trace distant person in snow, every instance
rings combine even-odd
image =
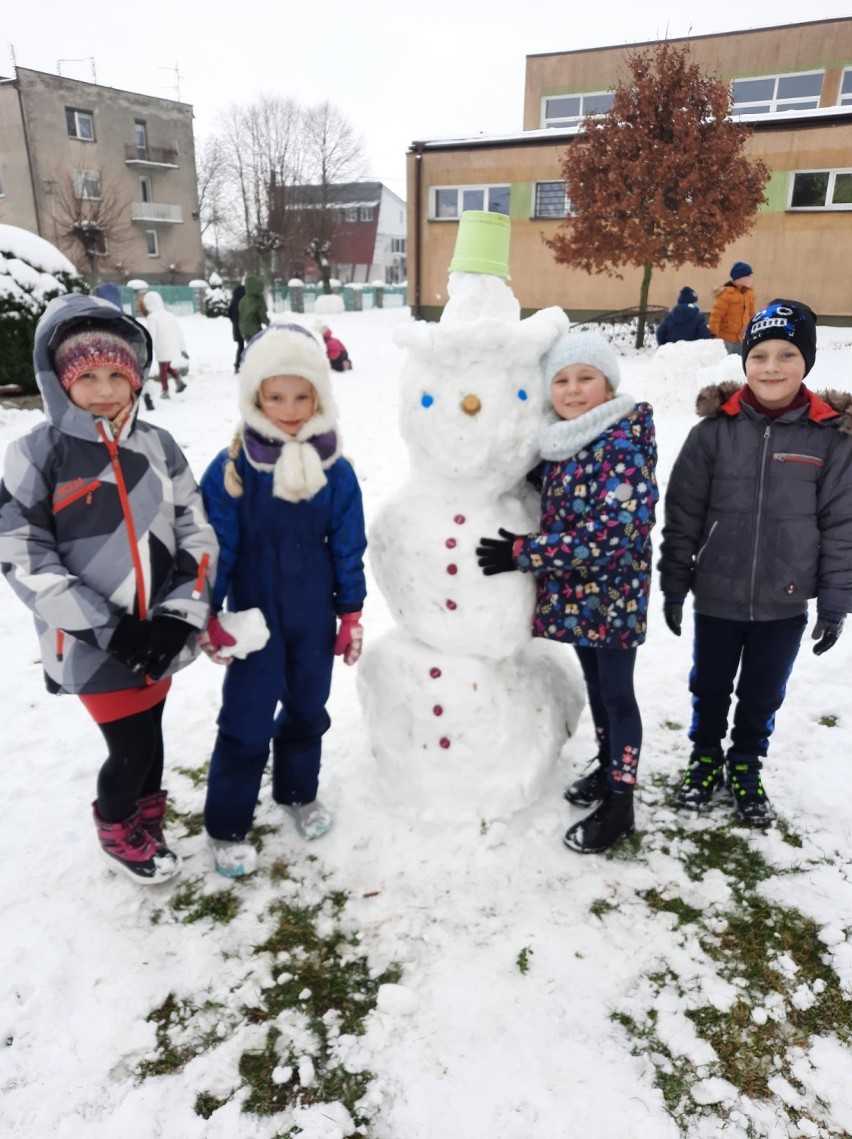
[[[226,664],[231,641],[223,637],[218,615],[227,600],[229,610],[261,609],[271,637],[263,648],[228,664],[208,781],[204,818],[218,872],[231,878],[253,872],[258,854],[248,838],[263,773],[272,752],[272,797],[289,811],[302,838],[320,838],[332,824],[332,815],[317,796],[323,736],[330,726],[327,706],[335,654],[352,666],[360,656],[363,634],[360,618],[366,591],[363,560],[366,543],[361,492],[353,468],[341,454],[329,365],[319,339],[301,325],[278,323],[248,342],[238,380],[238,401],[242,422],[232,443],[213,460],[200,482],[208,515],[221,542],[222,554],[214,586],[206,649],[213,659]]]
[[[322,336],[331,368],[340,373],[352,369],[352,364],[347,350],[341,341],[333,336],[330,328],[320,321],[315,326],[318,333]]]
[[[245,342],[240,329],[239,316],[239,305],[246,292],[245,286],[241,282],[234,288],[227,312],[232,325],[232,334],[237,347],[234,369],[235,373],[238,373]]]
[[[216,539],[185,457],[169,433],[136,417],[143,374],[151,362],[151,339],[143,326],[102,299],[72,293],[50,301],[35,332],[34,364],[47,420],[8,445],[0,494],[0,566],[13,590],[33,612],[48,692],[76,694],[103,735],[109,755],[99,770],[93,816],[102,852],[111,864],[141,884],[159,883],[177,874],[181,863],[162,835],[168,795],[162,787],[164,753],[161,717],[173,674],[192,661],[209,611],[207,573],[215,571]],[[74,868],[62,862],[55,870],[65,876]]]
[[[184,370],[184,360],[188,361],[188,355],[180,323],[175,315],[166,310],[161,296],[153,291],[148,291],[138,299],[139,311],[144,317],[153,342],[153,350],[158,363],[162,399],[169,399],[168,377],[174,378],[176,392],[181,394],[187,387],[182,378]]]
[[[259,332],[270,323],[263,290],[263,284],[260,278],[253,276],[247,276],[245,282],[245,294],[241,299],[238,306],[238,318],[240,333],[246,344]]]
[[[714,291],[714,301],[708,320],[708,325],[713,336],[724,340],[727,354],[741,354],[743,334],[756,310],[756,295],[752,286],[753,278],[753,269],[748,263],[737,261],[732,266],[729,279],[725,284]]]
[[[698,296],[692,288],[686,286],[680,290],[676,304],[667,314],[656,330],[656,337],[658,345],[677,342],[713,338],[711,333],[698,307]]]
[[[499,539],[483,537],[475,553],[485,576],[515,569],[532,575],[537,586],[532,635],[572,645],[582,669],[599,749],[586,772],[568,786],[564,797],[576,806],[596,808],[565,832],[563,843],[578,853],[601,853],[634,831],[634,793],[642,741],[642,720],[634,689],[635,654],[645,640],[651,571],[651,537],[658,495],[655,473],[657,451],[652,408],[620,390],[620,370],[615,352],[603,337],[591,331],[561,334],[542,361],[542,380],[552,408],[538,433],[542,461],[529,478],[540,494],[541,518],[537,532],[517,536],[501,529]]]
[[[744,342],[745,386],[730,382],[708,386],[697,397],[699,421],[686,438],[669,477],[659,566],[666,625],[680,637],[685,598],[693,594],[694,634],[689,687],[692,699],[691,758],[674,798],[676,808],[697,812],[709,807],[718,796],[731,794],[737,817],[748,826],[767,827],[775,816],[762,782],[762,767],[808,618],[808,598],[817,598],[813,651],[818,656],[834,647],[852,604],[850,553],[852,544],[852,395],[835,390],[817,395],[802,382],[814,365],[817,347],[816,318],[806,303],[777,299],[756,314],[747,327]],[[727,751],[729,712],[734,694],[736,699]]]

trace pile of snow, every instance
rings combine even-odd
[[[8,302],[3,306],[6,311],[12,306],[19,307],[22,311],[38,315],[52,297],[68,292],[67,281],[69,277],[77,278],[77,270],[71,261],[46,240],[19,227],[0,225],[0,299]]]

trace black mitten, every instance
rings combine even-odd
[[[517,565],[512,555],[512,547],[519,536],[502,529],[497,530],[501,538],[495,539],[485,537],[480,539],[480,545],[476,548],[477,560],[480,567],[486,576],[517,570]]]

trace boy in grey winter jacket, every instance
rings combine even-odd
[[[139,323],[99,298],[73,294],[53,300],[38,323],[33,361],[47,420],[8,446],[0,492],[0,567],[15,592],[33,612],[48,690],[78,695],[104,735],[110,754],[99,775],[94,814],[101,846],[111,862],[142,883],[157,882],[174,874],[180,863],[162,839],[167,794],[161,789],[163,754],[161,719],[171,675],[196,656],[195,636],[205,628],[209,609],[207,580],[217,552],[216,538],[206,519],[198,487],[178,446],[166,431],[137,419],[138,397],[151,357],[150,337]]]
[[[689,737],[693,745],[691,760],[674,800],[679,808],[700,811],[727,783],[742,821],[764,827],[773,821],[772,807],[762,785],[761,766],[807,621],[807,599],[818,599],[814,651],[818,656],[835,645],[852,600],[852,396],[834,391],[817,396],[801,382],[815,363],[816,318],[806,304],[777,299],[753,316],[742,343],[746,385],[724,384],[702,390],[696,406],[702,421],[690,431],[673,468],[667,494],[659,565],[667,627],[680,636],[683,601],[693,592],[695,620],[694,663],[690,676],[693,710]],[[737,699],[727,756],[723,755],[731,698],[738,670]]]

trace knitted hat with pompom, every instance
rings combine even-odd
[[[125,375],[130,382],[133,390],[137,392],[142,388],[142,378],[136,354],[130,344],[119,334],[102,327],[72,329],[59,343],[54,352],[54,366],[63,389],[68,392],[73,384],[92,369],[100,367],[108,367]]]

